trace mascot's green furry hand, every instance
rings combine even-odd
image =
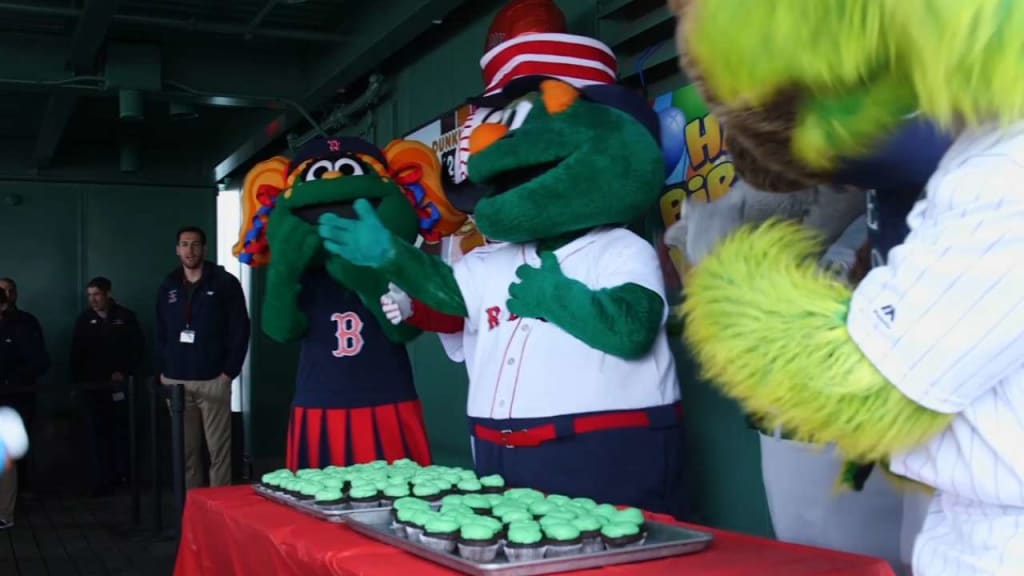
[[[954,416],[930,411],[907,398],[870,363],[850,337],[845,326],[852,291],[844,283],[819,269],[816,259],[823,249],[815,233],[792,222],[770,221],[762,226],[745,228],[725,240],[708,258],[690,272],[686,280],[685,337],[708,378],[771,427],[780,426],[799,440],[822,444],[835,443],[844,456],[859,461],[885,460],[892,454],[922,444],[947,426]]]
[[[330,213],[323,214],[319,220],[319,234],[323,239],[325,248],[330,252],[345,259],[354,264],[376,268],[381,266],[395,255],[392,239],[392,234],[384,225],[367,200],[360,198],[354,202],[353,208],[357,216],[357,219],[346,219]]]
[[[541,319],[552,323],[594,348],[613,355],[625,358],[640,358],[649,351],[659,332],[665,304],[657,293],[635,284],[630,284],[594,291],[581,282],[565,276],[554,252],[545,251],[540,254],[541,266],[536,268],[525,263],[515,271],[519,281],[509,286],[508,311],[518,316]]]
[[[317,255],[321,242],[314,229],[288,211],[280,210],[272,212],[267,230],[267,239],[273,253],[277,255],[267,274],[267,292],[263,302],[262,325],[264,332],[276,341],[285,342],[295,339],[305,333],[308,327],[308,319],[298,310],[298,300],[301,289],[301,278],[305,270]]]

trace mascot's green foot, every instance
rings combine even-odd
[[[796,223],[770,221],[762,226],[745,228],[729,238],[687,276],[684,308],[686,340],[709,379],[769,426],[780,426],[799,440],[821,444],[836,443],[843,456],[862,462],[886,460],[889,455],[921,444],[946,427],[954,416],[933,412],[912,402],[878,372],[847,334],[846,321],[851,289],[818,268],[817,259],[823,248],[814,233]]]

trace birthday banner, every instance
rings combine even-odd
[[[659,250],[670,304],[678,304],[681,297],[683,256],[677,248],[666,246],[663,241],[664,231],[682,217],[685,199],[694,202],[712,202],[726,194],[736,180],[735,168],[725,147],[723,131],[716,117],[711,114],[695,86],[688,85],[654,98],[651,105],[659,116],[663,156],[668,174],[656,216],[648,220],[647,233],[649,238]]]

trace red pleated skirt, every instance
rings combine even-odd
[[[414,400],[390,404],[350,409],[320,408],[293,406],[287,434],[286,466],[293,471],[304,468],[321,468],[329,466],[344,466],[378,460],[391,461],[408,458],[424,466],[432,464],[420,400]]]

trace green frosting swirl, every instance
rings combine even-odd
[[[629,522],[638,525],[644,524],[646,520],[642,511],[636,508],[625,508],[617,512],[612,519],[617,522]]]
[[[616,515],[618,511],[613,505],[609,504],[600,504],[592,511],[595,513],[602,516],[610,518]]]
[[[492,526],[477,522],[462,524],[460,531],[461,538],[468,540],[473,540],[484,541],[493,539],[498,531]]]
[[[586,515],[588,516],[579,516],[571,521],[574,526],[582,532],[588,532],[597,531],[601,529],[603,525],[597,518],[596,516]]]
[[[582,497],[572,498],[572,503],[583,508],[587,510],[592,510],[597,507],[597,503],[593,499]]]
[[[431,482],[422,482],[424,483],[417,484],[413,486],[413,495],[420,497],[426,497],[437,496],[441,491],[440,487]]]
[[[399,467],[413,465],[418,465],[413,461],[407,458],[402,458],[396,460],[392,462],[392,467]]]
[[[580,530],[571,524],[563,522],[561,523],[553,523],[546,526],[541,525],[546,536],[552,540],[562,542],[575,540],[580,537]]]
[[[560,506],[566,504],[570,503],[572,500],[568,496],[557,494],[552,494],[547,496],[547,501]]]
[[[342,498],[343,494],[341,490],[336,488],[324,488],[316,493],[314,496],[314,500],[318,502],[338,500]]]
[[[396,499],[392,506],[397,510],[410,509],[415,509],[426,510],[431,508],[430,503],[422,499],[410,497],[401,497],[403,498]]]
[[[511,511],[521,511],[528,512],[526,506],[517,502],[506,500],[492,507],[492,514],[499,517]]]
[[[441,499],[442,505],[459,505],[463,504],[463,496],[456,494],[449,494]]]
[[[480,495],[472,494],[464,495],[463,504],[474,509],[490,509],[491,505],[489,500]]]
[[[468,479],[458,482],[456,486],[460,490],[467,492],[476,492],[481,490],[482,486],[481,482],[474,478],[475,479]]]
[[[474,513],[472,509],[464,504],[458,503],[442,503],[441,510],[442,512],[446,512],[466,514],[472,514]]]
[[[533,515],[538,516],[546,515],[557,509],[557,505],[545,500],[540,500],[530,504],[529,510]]]
[[[378,489],[373,485],[368,486],[364,486],[352,487],[349,492],[350,499],[371,499],[379,494]]]
[[[510,524],[520,521],[532,521],[533,515],[524,509],[510,509],[503,514],[499,514],[496,516],[500,517],[503,523]]]
[[[408,497],[410,494],[409,486],[404,483],[400,484],[388,484],[384,486],[383,491],[384,496],[391,498],[397,498]]]
[[[309,481],[303,483],[299,490],[302,495],[308,496],[312,496],[322,489],[323,489],[323,485],[316,482]]]
[[[541,530],[541,526],[538,522],[531,520],[518,520],[511,522],[508,526],[509,530],[512,530],[514,528],[528,528],[536,530]]]
[[[414,525],[420,527],[424,527],[426,523],[439,516],[440,515],[430,510],[415,510],[409,522]]]
[[[578,516],[576,514],[564,508],[560,508],[551,512],[546,515],[546,517],[551,518],[559,519],[565,521],[570,521]]]
[[[323,479],[321,482],[325,487],[332,488],[342,488],[344,484],[344,480],[332,476]]]
[[[503,503],[505,499],[502,495],[493,493],[481,495],[489,502],[492,507]]]
[[[425,532],[436,534],[452,534],[460,530],[460,523],[455,520],[441,516],[436,517],[432,518],[424,525]]]
[[[476,523],[486,525],[492,528],[497,532],[501,530],[503,526],[502,522],[495,518],[488,516],[479,516],[473,521]]]
[[[406,523],[411,523],[416,514],[424,510],[417,508],[405,508],[397,510],[396,517],[399,522]]]
[[[509,527],[507,539],[511,543],[522,545],[527,545],[539,543],[543,538],[542,532],[537,528],[526,526]]]
[[[637,524],[629,522],[613,522],[603,526],[601,529],[601,534],[606,537],[611,538],[620,538],[637,535],[641,531]]]
[[[502,488],[505,486],[505,482],[504,478],[500,475],[494,474],[495,475],[490,475],[479,478],[479,480],[482,485],[483,486],[491,488]]]
[[[315,474],[321,471],[317,469],[308,468],[304,469],[300,469],[295,473],[296,477],[301,478],[305,478],[311,474]]]

